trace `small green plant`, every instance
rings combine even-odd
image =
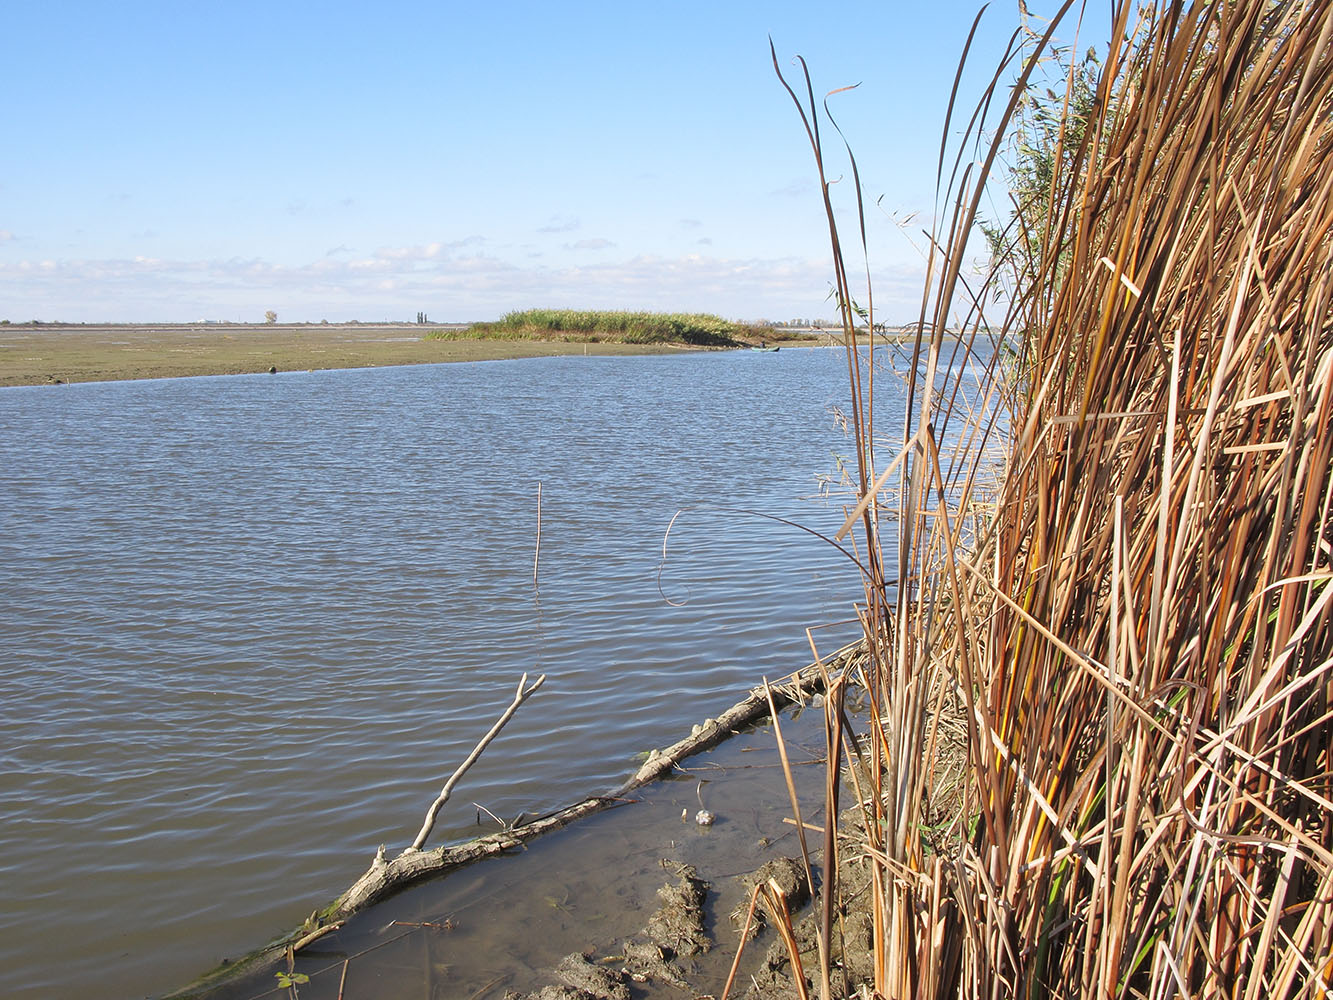
[[[309,978],[307,974],[288,971],[275,972],[279,988],[290,990],[293,1000],[299,1000],[299,995],[296,988],[298,984],[303,985],[309,982]]]

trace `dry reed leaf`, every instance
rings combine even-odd
[[[999,65],[1022,58],[1006,99],[999,68],[945,171],[962,70],[956,79],[937,165],[942,213],[929,237],[927,285],[906,370],[907,422],[888,468],[873,465],[873,361],[854,349],[855,316],[843,311],[858,460],[858,499],[844,525],[865,557],[869,772],[856,777],[868,820],[877,991],[886,996],[1313,996],[1328,988],[1333,938],[1333,136],[1333,5],[1316,1],[1202,0],[1141,9],[1113,2],[1109,50],[1084,78],[1069,62],[1052,110],[1050,169],[1040,195],[998,233],[1010,249],[979,287],[962,275],[978,208],[1010,123],[1035,128],[1026,96],[1060,23],[1022,31]],[[949,859],[927,855],[920,830],[943,783],[930,762],[940,743],[936,692],[948,686],[962,704],[968,753],[960,829]],[[1015,352],[965,387],[955,363],[993,335],[986,311],[1004,312],[997,339]],[[1008,449],[1003,478],[983,505],[974,501],[986,441],[998,434]],[[824,184],[839,305],[851,302],[828,184]],[[797,99],[823,181],[826,165],[807,73],[808,106]],[[882,501],[897,503],[896,534],[878,533]],[[997,399],[1011,412],[1007,430],[992,421]]]

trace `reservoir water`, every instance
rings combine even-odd
[[[502,819],[549,810],[620,783],[648,749],[670,743],[757,683],[810,662],[806,626],[847,620],[860,590],[853,563],[814,537],[737,508],[785,518],[831,534],[842,521],[841,503],[820,500],[819,479],[853,451],[831,412],[846,399],[846,364],[840,350],[783,350],[633,358],[566,357],[526,361],[2,389],[0,401],[0,975],[6,997],[135,997],[161,993],[287,929],[350,885],[382,842],[393,851],[409,843],[440,786],[508,702],[523,671],[549,678],[463,782],[439,820],[431,845],[475,836],[480,805]],[[815,634],[829,651],[855,631],[847,625]],[[538,482],[542,491],[537,589],[533,584]]]

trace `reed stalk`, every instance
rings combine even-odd
[[[1095,66],[1049,100],[1058,115],[1042,197],[1018,201],[984,280],[965,281],[981,204],[1013,149],[1006,137],[1031,109],[1032,90],[1073,3],[1046,29],[1019,29],[949,161],[947,121],[938,167],[943,212],[930,241],[930,277],[906,364],[907,418],[901,441],[883,440],[874,427],[873,379],[886,365],[856,344],[852,290],[827,181],[819,120],[832,121],[805,75],[799,107],[823,185],[847,354],[858,465],[849,526],[864,556],[868,779],[858,785],[871,864],[876,996],[1317,998],[1333,991],[1333,205],[1333,9],[1327,1],[1207,0],[1162,3],[1144,9],[1113,1],[1109,45]],[[961,778],[935,766],[953,727],[965,762]],[[967,386],[954,360],[970,354],[984,375]],[[964,106],[956,82],[949,115]]]

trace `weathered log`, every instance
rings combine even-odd
[[[694,727],[691,735],[663,750],[651,750],[647,760],[630,780],[612,795],[621,796],[669,773],[681,760],[711,748],[732,735],[737,729],[769,714],[769,707],[762,686],[751,690],[749,695],[716,718]],[[775,706],[780,709],[796,701],[805,694],[823,686],[823,673],[814,665],[789,676],[785,682],[773,687]]]
[[[594,797],[534,820],[521,826],[487,835],[459,845],[442,847],[426,851],[409,848],[393,859],[387,859],[382,847],[366,873],[336,901],[324,917],[331,920],[342,919],[386,895],[424,877],[434,875],[521,846],[525,841],[560,828],[577,819],[613,804],[613,799]]]

